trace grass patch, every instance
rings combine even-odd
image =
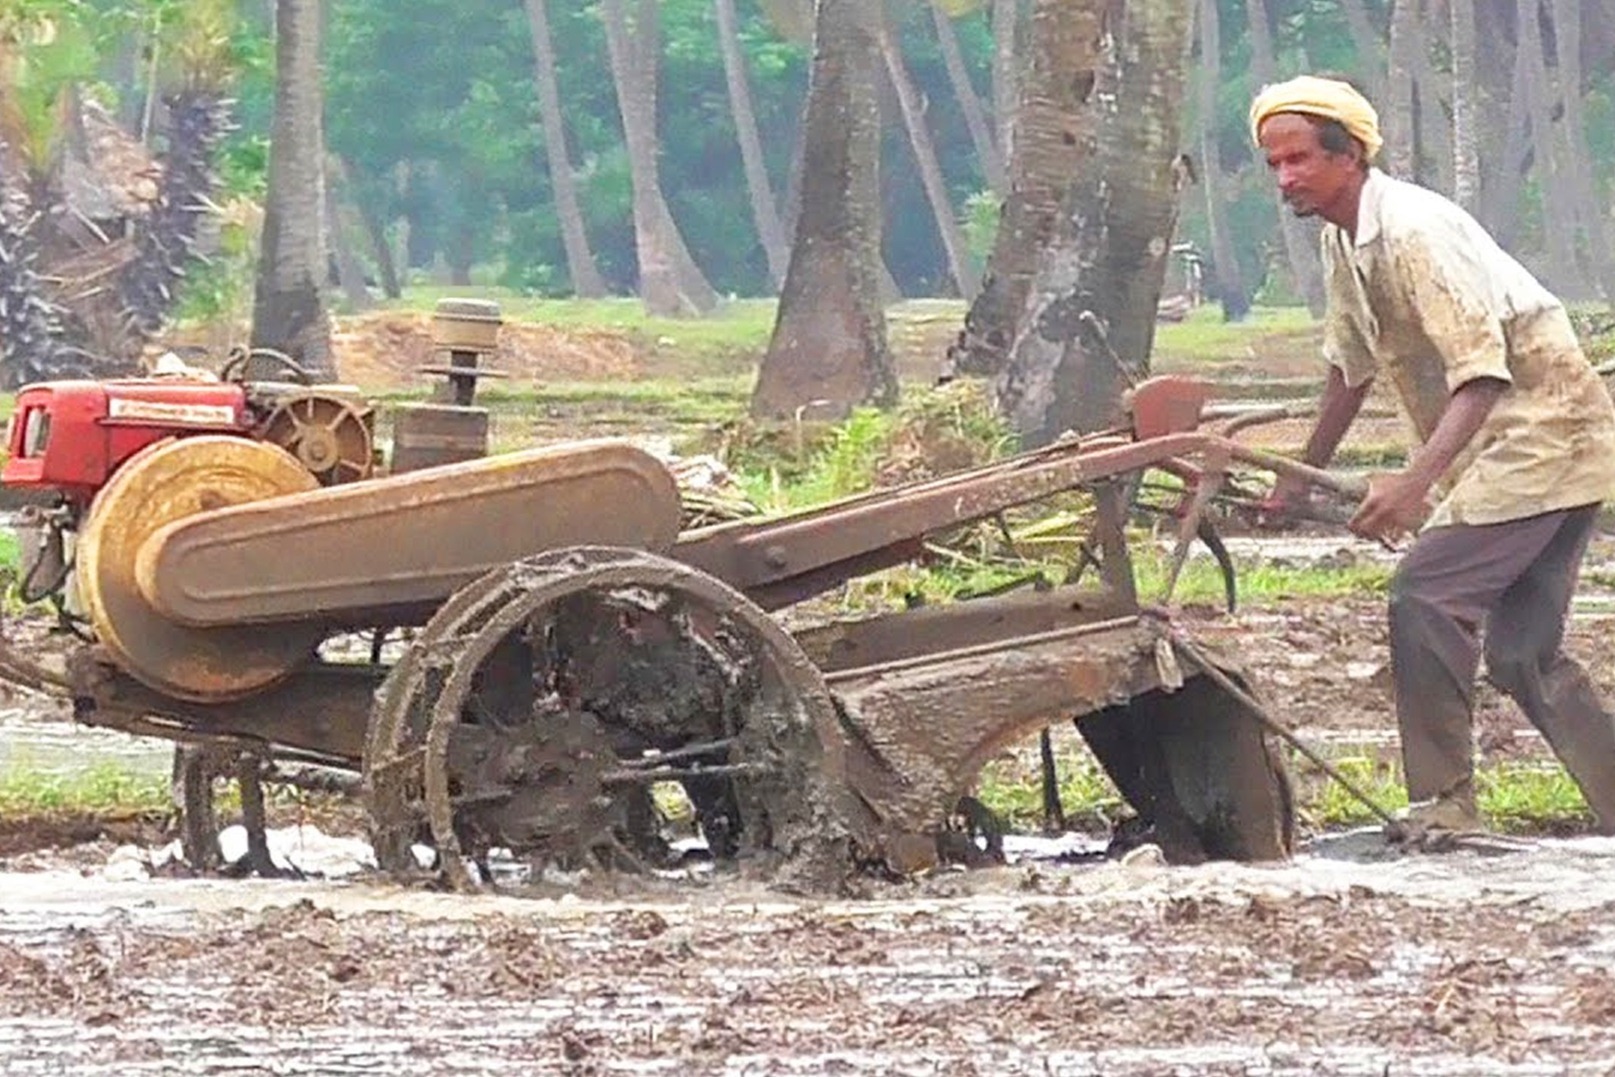
[[[62,814],[91,814],[124,816],[173,810],[167,776],[135,773],[116,761],[99,760],[84,769],[65,774],[38,769],[24,760],[13,764],[0,774],[0,817],[31,817]]]
[[[1560,766],[1550,760],[1484,762],[1476,771],[1477,799],[1488,826],[1501,833],[1554,834],[1585,832],[1594,820],[1577,786]],[[1057,768],[1062,803],[1069,827],[1101,832],[1130,812],[1092,754],[1077,746],[1057,749]],[[1378,817],[1342,787],[1293,751],[1287,758],[1296,787],[1298,820],[1305,831],[1335,830],[1378,824]],[[1043,820],[1042,782],[1029,753],[1012,759],[995,762],[983,770],[978,786],[978,798],[1015,831],[1037,831]],[[1404,809],[1409,802],[1395,750],[1372,749],[1336,751],[1330,761],[1380,806],[1392,811]]]
[[[1207,305],[1198,308],[1181,322],[1157,325],[1151,362],[1154,370],[1178,370],[1238,363],[1261,364],[1278,361],[1315,363],[1321,373],[1321,327],[1304,307],[1256,307],[1244,323],[1223,322],[1219,306]]]
[[[1394,566],[1376,563],[1334,563],[1292,564],[1268,560],[1234,557],[1239,603],[1244,604],[1269,604],[1296,598],[1338,598],[1385,593]],[[1173,595],[1176,603],[1222,603],[1225,595],[1221,572],[1209,557],[1195,556],[1184,567]],[[1165,590],[1171,559],[1170,553],[1153,546],[1134,544],[1133,553],[1138,593],[1144,602],[1155,600]]]

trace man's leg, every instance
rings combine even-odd
[[[1596,522],[1596,505],[1572,511],[1538,559],[1505,591],[1487,628],[1485,652],[1489,678],[1512,697],[1543,735],[1582,791],[1602,830],[1615,833],[1615,720],[1581,666],[1562,652],[1564,628],[1585,550]]]
[[[1435,528],[1420,535],[1398,567],[1391,584],[1389,614],[1391,660],[1396,707],[1410,802],[1442,801],[1463,819],[1478,821],[1473,788],[1471,724],[1473,685],[1480,658],[1480,628],[1489,610],[1540,555],[1560,529],[1567,513],[1557,512],[1501,524]]]

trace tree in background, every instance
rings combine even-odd
[[[934,140],[927,125],[926,111],[898,44],[883,19],[877,29],[879,50],[889,83],[897,100],[904,127],[947,261],[948,271],[960,296],[969,300],[977,291],[976,274],[969,261],[963,236],[938,158]]]
[[[119,287],[128,323],[143,341],[160,331],[196,258],[196,246],[203,220],[211,211],[219,183],[214,165],[222,142],[231,129],[230,103],[226,95],[237,64],[231,47],[235,16],[233,0],[192,0],[175,18],[178,25],[172,41],[176,72],[171,88],[162,97],[167,123],[156,202],[135,229],[135,257],[120,270]],[[151,100],[157,97],[155,85],[150,90]]]
[[[1003,370],[1027,303],[1040,255],[1057,232],[1064,199],[1085,158],[1092,154],[1093,133],[1089,104],[1099,76],[1102,0],[1035,0],[1028,33],[1029,56],[1020,80],[1021,98],[1016,117],[1010,166],[1010,192],[1004,203],[983,286],[969,308],[962,332],[950,349],[947,364],[952,373],[993,375]]]
[[[996,383],[998,407],[1029,446],[1046,444],[1068,431],[1091,432],[1116,423],[1123,389],[1147,371],[1158,305],[1186,174],[1179,142],[1191,17],[1186,0],[1133,0],[1121,11],[1109,11],[1099,86],[1091,107],[1098,109],[1096,155],[1068,194],[1060,229],[1041,261],[1027,315],[1013,347],[1010,364]]]
[[[1271,197],[1277,215],[1285,257],[1296,290],[1314,316],[1319,317],[1323,314],[1325,298],[1317,238],[1320,225],[1315,221],[1304,221],[1294,216],[1284,204],[1274,184]],[[1271,26],[1271,14],[1267,0],[1246,0],[1245,5],[1251,50],[1251,69],[1258,86],[1276,81],[1279,77]],[[1266,167],[1258,161],[1257,167]]]
[[[55,372],[63,362],[61,338],[62,311],[49,298],[39,271],[42,223],[51,197],[46,180],[54,137],[50,129],[61,87],[48,84],[49,73],[39,70],[44,58],[37,52],[25,58],[24,48],[59,39],[57,28],[42,17],[16,10],[0,12],[0,384],[8,389]]]
[[[789,248],[776,204],[763,153],[743,55],[738,38],[738,24],[734,0],[713,0],[731,110],[736,130],[754,222],[767,259],[771,279],[776,289],[783,284],[789,258]]]
[[[966,61],[952,20],[958,15],[979,10],[979,0],[928,0],[946,71],[969,132],[971,141],[989,187],[1001,197],[1007,193],[1008,178],[1003,155],[994,140],[985,108],[971,80]],[[1013,41],[1013,22],[1007,28]]]
[[[888,405],[896,402],[899,387],[887,343],[885,317],[880,295],[879,130],[880,8],[864,0],[819,0],[815,24],[813,66],[807,105],[801,203],[790,263],[770,344],[750,404],[754,417],[795,418],[810,410],[814,418],[840,418],[862,403]]]
[[[535,81],[544,137],[545,153],[566,255],[569,275],[575,294],[586,299],[606,295],[606,287],[597,267],[588,239],[586,224],[579,202],[556,75],[556,62],[545,0],[525,0],[534,45]]]
[[[324,159],[320,49],[322,16],[320,0],[275,0],[276,88],[260,258],[257,270],[251,333],[252,346],[278,349],[318,375],[336,376],[331,343],[331,327],[321,287],[327,270],[321,230],[325,206],[323,171]]]
[[[648,313],[665,317],[704,313],[716,307],[718,297],[691,255],[661,190],[657,123],[657,88],[660,52],[660,36],[656,0],[637,0],[632,20],[628,19],[623,0],[600,0],[633,184],[634,235],[639,271],[639,293]]]
[[[1210,271],[1207,282],[1208,292],[1221,302],[1226,321],[1241,321],[1249,311],[1251,300],[1229,230],[1225,205],[1228,192],[1218,143],[1217,94],[1221,81],[1222,34],[1218,0],[1200,0],[1197,9],[1199,56],[1198,88],[1199,166],[1201,182],[1205,195],[1205,224],[1210,246]]]

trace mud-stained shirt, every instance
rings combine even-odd
[[[1325,225],[1321,241],[1328,292],[1323,351],[1352,387],[1384,373],[1392,379],[1418,443],[1432,435],[1453,391],[1474,378],[1496,378],[1509,384],[1487,419],[1436,487],[1440,500],[1426,526],[1496,523],[1615,498],[1615,403],[1583,353],[1562,304],[1486,233],[1468,213],[1437,193],[1373,170],[1362,190],[1355,240],[1338,226]]]

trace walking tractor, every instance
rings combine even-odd
[[[402,874],[419,871],[413,845],[434,847],[436,868],[457,886],[478,886],[492,848],[529,861],[654,866],[670,854],[652,787],[681,785],[714,860],[798,873],[883,863],[897,869],[957,846],[956,808],[984,763],[1052,722],[1072,719],[1146,830],[1174,860],[1284,858],[1293,831],[1287,780],[1267,722],[1235,666],[1186,640],[1167,616],[1140,603],[1121,526],[1143,473],[1160,469],[1183,479],[1177,565],[1234,463],[1308,472],[1205,428],[1207,389],[1188,379],[1156,378],[1135,387],[1123,426],[970,470],[786,515],[681,530],[681,493],[662,461],[622,440],[587,440],[488,456],[488,416],[472,399],[501,320],[493,303],[448,301],[433,320],[452,395],[397,409],[390,455],[377,450],[373,408],[351,387],[313,384],[294,363],[237,354],[214,380],[191,376],[33,384],[17,394],[3,483],[43,494],[24,578],[28,599],[52,595],[81,621],[81,639],[58,665],[7,646],[0,675],[70,694],[80,722],[143,734],[226,745],[360,772],[379,865]],[[927,538],[1074,490],[1092,491],[1097,508],[1089,580],[789,631],[777,614],[857,578],[917,558]],[[361,631],[376,639],[408,627],[406,647],[336,647]]]

